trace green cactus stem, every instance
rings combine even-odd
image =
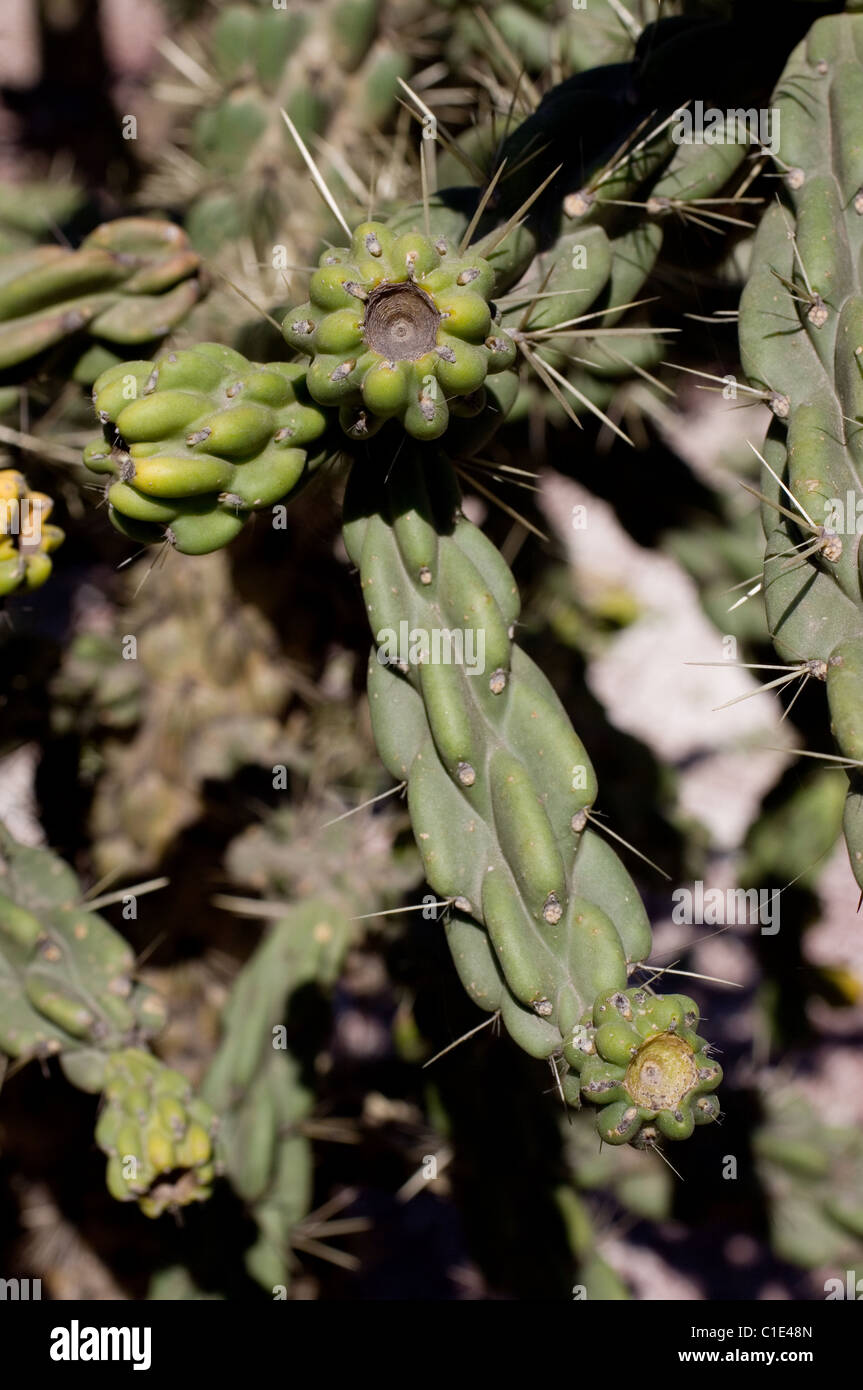
[[[12,374],[17,369],[32,370],[32,364],[49,350],[66,345],[80,357],[82,339],[93,339],[102,352],[92,360],[104,362],[107,352],[116,361],[116,350],[135,345],[153,345],[170,333],[207,291],[208,285],[200,259],[182,229],[171,222],[150,218],[125,218],[97,227],[77,250],[45,245],[0,257],[0,373]]]
[[[359,574],[375,642],[368,671],[372,725],[382,758],[393,777],[407,782],[410,814],[429,884],[448,907],[446,933],[456,967],[469,994],[483,1010],[499,1013],[513,1040],[533,1056],[553,1059],[562,1092],[569,1103],[623,1101],[627,1116],[600,1114],[599,1131],[610,1143],[682,1137],[719,1114],[712,1091],[722,1076],[694,1032],[697,1014],[692,1001],[625,992],[628,976],[650,954],[650,927],[634,886],[618,857],[589,825],[598,786],[588,756],[549,683],[511,638],[520,607],[515,582],[502,557],[462,513],[451,462],[437,449],[413,449],[377,467],[369,460],[353,469],[345,502],[345,543]],[[639,1020],[623,1056],[603,1016],[611,993]],[[435,654],[433,634],[461,632],[465,651],[453,660]],[[416,633],[414,653],[393,648],[393,634]]]
[[[844,14],[821,18],[791,57],[774,98],[781,121],[780,155],[781,197],[766,213],[755,240],[751,272],[739,310],[741,358],[749,380],[763,389],[775,415],[764,449],[762,518],[767,539],[763,586],[769,627],[780,658],[824,682],[836,744],[850,765],[845,831],[853,873],[863,887],[863,685],[863,597],[857,517],[861,496],[860,484],[863,333],[863,284],[861,278],[863,155],[859,125],[863,47],[863,14]]]

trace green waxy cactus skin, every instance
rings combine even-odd
[[[217,1118],[210,1107],[194,1095],[187,1079],[142,1049],[130,1048],[113,1053],[105,1063],[103,1103],[95,1130],[96,1143],[108,1157],[107,1184],[112,1196],[121,1202],[135,1201],[146,1216],[153,1218],[193,1202],[205,1201],[211,1194],[216,1168],[214,1145]]]
[[[383,223],[368,222],[354,229],[350,247],[325,250],[310,283],[310,302],[290,312],[282,328],[288,344],[312,358],[307,377],[309,393],[323,405],[340,407],[343,428],[354,440],[370,437],[385,419],[396,418],[414,438],[431,441],[447,429],[451,401],[479,393],[488,375],[512,367],[516,350],[512,340],[494,321],[490,305],[495,272],[480,256],[460,252],[442,236],[433,239],[413,232],[396,235]]]
[[[97,227],[76,251],[54,246],[38,247],[0,257],[0,374],[28,365],[46,351],[85,336],[112,350],[157,342],[171,332],[208,289],[201,262],[182,229],[170,222],[151,218],[126,218]]]
[[[48,521],[53,509],[53,501],[46,493],[31,491],[24,475],[13,469],[2,469],[0,473],[0,598],[41,587],[51,574],[52,566],[51,554],[64,542],[64,531]]]
[[[142,1045],[163,1028],[167,1016],[159,995],[134,979],[135,958],[130,946],[99,916],[82,905],[80,885],[74,873],[51,851],[22,846],[0,825],[0,1050],[19,1060],[57,1056],[67,1079],[81,1090],[104,1093],[95,1140],[108,1156],[107,1185],[112,1195],[120,1201],[136,1200],[147,1216],[209,1197],[215,1171],[213,1145],[215,1118],[211,1109],[193,1096],[187,1080],[155,1059]]]
[[[321,459],[320,442],[327,423],[325,413],[307,397],[304,367],[288,363],[254,364],[232,349],[206,343],[150,361],[131,362],[112,367],[98,378],[93,389],[94,406],[103,426],[104,438],[91,442],[84,454],[89,469],[108,475],[106,493],[111,521],[124,533],[143,540],[164,539],[183,553],[200,554],[221,548],[237,535],[253,511],[268,508],[299,490]]]
[[[227,1179],[250,1207],[260,1233],[245,1258],[250,1275],[268,1289],[289,1282],[291,1235],[311,1205],[313,1166],[311,1144],[300,1128],[314,1107],[314,1094],[303,1081],[301,1062],[278,1041],[291,993],[312,982],[331,987],[337,977],[353,933],[348,916],[330,900],[313,898],[286,908],[284,919],[275,924],[238,976],[223,1018],[222,1041],[205,1080],[201,1094],[221,1114],[220,1147]]]
[[[81,889],[73,872],[50,851],[22,847],[0,826],[0,1049],[15,1058],[60,1056],[65,1069],[69,1062],[70,1079],[90,1090],[101,1085],[97,1056],[152,1036],[164,1026],[165,1012],[158,995],[134,980],[134,957],[130,947],[104,920],[81,904]]]
[[[740,306],[741,361],[750,380],[765,390],[775,416],[765,447],[763,522],[767,539],[764,586],[768,623],[780,657],[826,684],[832,727],[839,749],[852,765],[844,825],[853,872],[863,887],[863,743],[861,739],[863,616],[858,515],[860,497],[860,435],[856,424],[863,402],[863,284],[860,279],[863,244],[863,158],[859,130],[863,16],[848,14],[820,19],[790,59],[775,96],[781,132],[782,199],[767,211],[756,236],[751,275]]]
[[[591,1088],[580,1074],[586,1057],[581,1047],[600,1003],[625,992],[628,975],[650,952],[650,926],[631,879],[616,855],[588,825],[598,786],[588,756],[548,681],[511,639],[519,608],[518,591],[507,565],[489,541],[461,513],[452,467],[442,452],[414,449],[378,470],[368,462],[353,469],[345,502],[345,542],[358,569],[375,642],[368,673],[373,727],[383,761],[393,776],[407,782],[410,813],[429,884],[448,905],[447,937],[457,970],[470,996],[483,1010],[499,1012],[514,1041],[533,1056],[552,1058],[563,1074],[560,1087],[570,1104],[612,1099],[611,1088]],[[608,1141],[685,1137],[696,1121],[716,1118],[716,1102],[699,1103],[721,1077],[686,1021],[692,1002],[637,994],[644,999],[645,1032],[637,1034],[658,1081],[649,1096],[636,1089],[635,1115],[599,1126]],[[460,658],[434,648],[435,634],[461,634],[464,645]],[[607,1029],[593,1049],[603,1066],[621,1051]]]

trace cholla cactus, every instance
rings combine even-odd
[[[0,1048],[12,1057],[26,1059],[60,1055],[65,1069],[77,1080],[96,1064],[97,1086],[102,1083],[98,1060],[101,1054],[152,1036],[164,1025],[164,1011],[158,996],[134,980],[134,952],[103,919],[83,906],[77,877],[61,860],[48,851],[23,847],[0,825],[0,993]]]
[[[863,1143],[858,1129],[827,1126],[808,1101],[791,1087],[765,1095],[766,1121],[752,1136],[759,1177],[767,1193],[771,1244],[780,1257],[808,1269],[859,1259],[863,1253]]]
[[[302,1062],[277,1041],[292,994],[311,982],[330,987],[337,976],[352,933],[351,923],[330,901],[313,899],[290,908],[286,905],[284,919],[274,926],[237,978],[223,1020],[223,1038],[201,1092],[223,1119],[220,1141],[227,1179],[252,1210],[260,1235],[246,1257],[250,1275],[269,1288],[289,1281],[292,1259],[290,1246],[293,1232],[310,1209],[313,1180],[312,1144],[301,1128],[314,1106],[314,1095],[304,1081]]]
[[[851,778],[844,820],[852,869],[863,886],[863,746],[860,693],[863,676],[863,611],[856,517],[859,495],[859,433],[854,424],[861,407],[860,365],[863,292],[857,248],[861,226],[863,163],[854,117],[863,49],[863,13],[820,19],[791,58],[775,97],[782,124],[779,166],[783,181],[782,198],[764,216],[755,242],[752,269],[740,310],[741,355],[747,375],[761,388],[775,415],[765,447],[763,523],[767,537],[764,589],[769,627],[780,656],[804,676],[824,682],[834,736]],[[788,332],[776,334],[777,315],[787,318]],[[801,106],[800,91],[805,87],[808,100]],[[840,529],[836,509],[847,519]]]
[[[263,894],[270,914],[275,903],[284,902],[284,915],[274,923],[238,977],[223,1017],[222,1040],[202,1092],[223,1118],[220,1139],[227,1178],[250,1207],[260,1234],[245,1258],[250,1275],[266,1288],[288,1284],[294,1264],[292,1245],[312,1204],[313,1148],[303,1126],[316,1104],[307,1080],[312,1061],[300,1032],[284,1030],[292,1008],[310,986],[330,992],[340,975],[348,949],[358,938],[361,927],[350,919],[358,902],[367,913],[396,904],[421,873],[415,855],[395,852],[394,841],[402,815],[358,813],[321,829],[323,807],[314,796],[301,812],[277,811],[239,836],[229,847],[226,863],[232,879]],[[329,721],[325,710],[317,712],[304,742],[326,741]],[[254,899],[241,904],[234,903],[254,912]]]
[[[746,193],[746,144],[739,141],[677,142],[669,98],[665,121],[650,114],[665,102],[664,85],[709,31],[682,21],[658,24],[627,70],[634,101],[614,104],[615,120],[598,128],[585,156],[568,148],[573,119],[595,109],[603,84],[578,76],[553,89],[501,143],[492,129],[462,141],[469,160],[485,151],[488,178],[355,227],[348,246],[326,247],[312,276],[308,301],[287,313],[283,329],[287,342],[311,360],[292,380],[341,431],[336,445],[353,465],[345,505],[345,544],[359,573],[375,643],[368,683],[375,735],[386,767],[407,786],[410,812],[429,883],[447,908],[447,935],[457,969],[472,999],[502,1020],[522,1049],[553,1064],[558,1088],[569,1103],[598,1102],[600,1134],[615,1143],[679,1139],[719,1114],[715,1090],[721,1074],[697,1032],[698,1008],[682,995],[659,1000],[633,979],[651,952],[649,922],[628,873],[592,823],[598,788],[588,756],[547,681],[514,642],[520,600],[507,564],[463,514],[452,461],[478,454],[514,403],[507,370],[518,352],[559,404],[565,391],[590,408],[591,392],[574,384],[569,357],[579,357],[577,372],[606,381],[627,370],[648,371],[658,350],[638,332],[627,338],[622,367],[607,344],[591,341],[590,317],[603,333],[618,325],[656,267],[671,217],[722,227]],[[239,482],[271,442],[274,415],[239,418],[233,474],[213,443],[214,415],[156,391],[151,402],[105,405],[109,433],[143,414],[148,438],[127,445],[133,476],[112,483],[114,507],[147,507],[156,492],[152,459],[173,459],[158,499],[178,520],[198,487],[222,513],[234,494],[251,507],[276,493],[242,493]],[[388,656],[386,633],[460,630],[483,647],[488,668],[470,678],[464,660],[438,661],[425,646],[417,659]],[[728,44],[734,27],[716,20],[709,30]],[[214,455],[210,473],[198,464],[200,446]],[[187,428],[183,450],[171,442]]]
[[[144,189],[147,199],[176,198],[179,167],[183,199],[191,201],[186,226],[195,244],[211,255],[232,242],[250,241],[259,256],[269,255],[273,241],[296,238],[309,245],[309,224],[321,226],[320,206],[302,194],[294,176],[301,163],[281,113],[283,109],[305,142],[320,140],[335,151],[335,165],[370,171],[377,142],[398,105],[398,78],[408,78],[414,65],[411,50],[423,55],[423,43],[412,44],[411,29],[422,20],[422,9],[410,0],[296,0],[289,8],[244,4],[224,5],[206,32],[190,31],[187,43],[210,80],[202,92],[200,81],[189,89],[189,98],[200,107],[190,131],[181,137],[189,152],[160,158]],[[178,112],[180,120],[189,108],[185,102]]]
[[[21,846],[0,825],[0,1050],[21,1061],[57,1056],[69,1081],[87,1092],[103,1092],[104,1099],[96,1130],[97,1143],[108,1154],[107,1185],[112,1195],[122,1201],[136,1200],[144,1213],[152,1218],[192,1201],[206,1201],[214,1173],[212,1139],[216,1127],[213,1112],[193,1095],[189,1083],[146,1051],[143,1044],[162,1029],[167,1018],[161,998],[134,978],[135,962],[131,947],[99,916],[85,907],[75,873],[49,851]]]
[[[150,218],[125,218],[97,227],[76,251],[57,246],[39,246],[0,258],[0,373],[31,369],[50,349],[69,348],[78,380],[89,382],[111,362],[119,361],[116,349],[159,343],[188,313],[208,288],[201,262],[181,228],[167,221]]]
[[[598,788],[590,759],[546,679],[512,640],[519,609],[518,589],[502,557],[462,513],[452,469],[442,452],[418,450],[353,470],[345,503],[345,541],[358,568],[375,645],[369,667],[369,697],[378,749],[392,776],[407,782],[411,817],[429,883],[450,908],[446,934],[456,967],[471,999],[500,1018],[515,1041],[532,1056],[552,1059],[561,1092],[570,1104],[627,1100],[599,1130],[608,1142],[654,1142],[658,1133],[679,1139],[718,1115],[718,1104],[701,1093],[714,1089],[722,1076],[693,1031],[698,1015],[690,1000],[634,995],[642,1026],[626,1053],[631,1070],[609,1068],[592,1088],[590,1059],[598,1052],[595,1011],[617,997],[634,1014],[626,980],[650,953],[650,924],[623,863],[589,823]],[[436,661],[429,645],[412,664],[405,653],[390,653],[385,644],[403,627],[418,634],[461,629],[484,662],[469,674],[464,662]]]

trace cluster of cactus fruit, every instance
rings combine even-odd
[[[446,432],[450,409],[477,413],[485,403],[480,394],[487,375],[512,367],[516,354],[515,342],[494,323],[489,305],[495,279],[492,267],[479,256],[453,254],[445,237],[431,238],[417,234],[394,235],[386,225],[370,222],[354,229],[350,247],[323,251],[320,268],[312,275],[309,302],[290,313],[282,329],[289,346],[312,357],[306,377],[309,392],[320,405],[340,407],[341,428],[354,440],[369,438],[388,419],[397,420],[414,440],[434,440]]]
[[[0,469],[0,597],[38,588],[49,578],[52,568],[51,555],[64,541],[63,530],[48,520],[53,510],[53,501],[47,494],[31,490],[25,476],[15,469]]]
[[[320,441],[328,421],[308,398],[304,371],[297,365],[279,362],[258,366],[220,344],[205,343],[184,351],[169,352],[157,362],[143,361],[118,364],[97,377],[92,398],[106,437],[89,445],[84,458],[90,470],[108,475],[106,494],[112,524],[132,539],[146,543],[164,537],[181,553],[202,554],[223,547],[240,532],[252,511],[269,508],[296,492],[325,455],[307,447]]]
[[[502,139],[495,123],[472,128],[454,144],[478,179],[351,228],[348,243],[324,246],[306,298],[285,313],[281,335],[296,360],[258,363],[218,341],[159,348],[207,290],[207,273],[193,244],[217,244],[226,188],[207,187],[184,230],[159,218],[126,218],[97,228],[77,251],[31,246],[0,259],[0,369],[6,382],[57,368],[90,387],[101,434],[85,447],[84,465],[102,479],[110,522],[135,545],[159,542],[194,557],[224,550],[256,514],[293,501],[311,476],[336,456],[349,466],[342,534],[372,629],[367,691],[375,742],[387,772],[403,786],[425,878],[438,900],[452,961],[469,999],[501,1021],[518,1048],[550,1064],[555,1089],[567,1106],[592,1105],[603,1142],[649,1149],[718,1119],[721,1070],[700,1032],[696,1002],[637,983],[652,947],[649,917],[623,861],[600,832],[597,779],[588,754],[550,682],[516,641],[520,596],[506,559],[463,511],[456,466],[479,453],[527,393],[545,409],[601,410],[619,378],[648,374],[665,351],[640,301],[675,215],[721,229],[751,182],[745,142],[676,143],[662,98],[651,107],[671,62],[660,40],[631,58],[634,36],[617,20],[593,32],[597,52],[622,64],[642,88],[577,157],[563,147],[573,120],[598,100],[581,46],[569,64],[576,72]],[[268,835],[290,844],[298,829],[290,819],[234,846],[232,873],[284,898],[286,908],[238,975],[201,1096],[146,1048],[165,1022],[161,1002],[135,979],[131,948],[83,903],[75,876],[48,852],[24,849],[0,832],[0,1048],[17,1059],[56,1055],[72,1083],[104,1096],[96,1131],[113,1195],[153,1217],[207,1197],[224,1172],[259,1228],[246,1268],[265,1288],[288,1282],[292,1236],[312,1205],[311,1088],[299,1054],[274,1043],[292,999],[308,983],[332,987],[353,937],[351,904],[378,910],[414,880],[337,871],[338,850],[328,859],[325,893],[303,880],[304,849],[279,847],[270,866]],[[825,682],[833,731],[850,780],[844,825],[854,872],[863,887],[863,596],[856,516],[863,346],[863,157],[858,136],[863,20],[850,12],[818,20],[790,59],[778,89],[782,196],[762,217],[740,313],[741,362],[775,416],[764,450],[765,598],[768,626],[782,658]],[[151,866],[196,813],[204,779],[273,754],[289,683],[260,624],[230,610],[224,557],[211,554],[199,585],[158,572],[143,593],[142,676],[126,677],[112,638],[84,638],[54,684],[71,728],[78,699],[99,691],[101,720],[125,737],[100,752],[108,771],[94,810],[100,870]],[[292,31],[273,13],[228,6],[214,32],[223,91],[199,119],[194,147],[216,182],[243,184],[236,235],[266,245],[283,209],[267,170],[287,156],[281,103],[304,135],[329,131],[334,79],[299,87],[309,56],[338,34],[338,63],[373,86],[409,71],[385,35],[387,4],[351,0],[306,9]],[[801,1182],[818,1182],[812,1244],[830,1259],[863,1229],[853,1193],[860,1158],[847,1134],[810,1150],[784,1119],[757,1137],[755,1149],[773,1203],[779,1249],[808,1262],[784,1233],[797,1221]],[[53,504],[15,469],[0,470],[0,597],[39,587],[64,533],[46,522]],[[509,45],[530,72],[564,49],[541,4],[494,10]],[[483,21],[468,12],[451,27],[450,52],[482,43]],[[438,659],[428,634],[457,634],[480,661]],[[392,652],[391,635],[426,633],[417,653]],[[829,511],[838,498],[854,515],[842,532]],[[158,610],[156,650],[148,650],[148,605]],[[29,530],[8,522],[12,510],[31,513]],[[396,104],[373,104],[376,123]],[[162,608],[180,605],[172,628]]]
[[[213,1139],[217,1117],[204,1101],[193,1096],[192,1087],[184,1076],[141,1049],[131,1048],[110,1054],[105,1065],[103,1105],[95,1130],[96,1143],[108,1155],[107,1184],[111,1195],[120,1201],[136,1201],[144,1214],[152,1219],[169,1210],[209,1198],[215,1173]]]

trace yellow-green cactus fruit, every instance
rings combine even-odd
[[[111,367],[97,379],[93,389],[93,403],[103,427],[103,438],[88,444],[83,459],[90,470],[106,475],[106,498],[112,523],[124,534],[139,542],[165,540],[182,553],[202,554],[223,547],[237,535],[253,512],[270,508],[299,490],[324,456],[322,441],[327,422],[324,411],[307,395],[304,367],[289,363],[255,364],[223,345],[208,343],[168,354],[157,361],[132,362]]]
[[[0,597],[33,590],[45,583],[52,570],[51,554],[64,541],[64,531],[48,522],[53,508],[53,500],[44,493],[31,490],[24,475],[13,469],[2,469],[0,473]]]
[[[215,1174],[214,1138],[217,1121],[211,1108],[193,1095],[191,1086],[185,1078],[142,1049],[130,1048],[111,1054],[106,1064],[102,1106],[95,1132],[96,1142],[108,1158],[106,1185],[117,1201],[135,1201],[146,1216],[154,1218],[170,1210],[209,1198]]]

